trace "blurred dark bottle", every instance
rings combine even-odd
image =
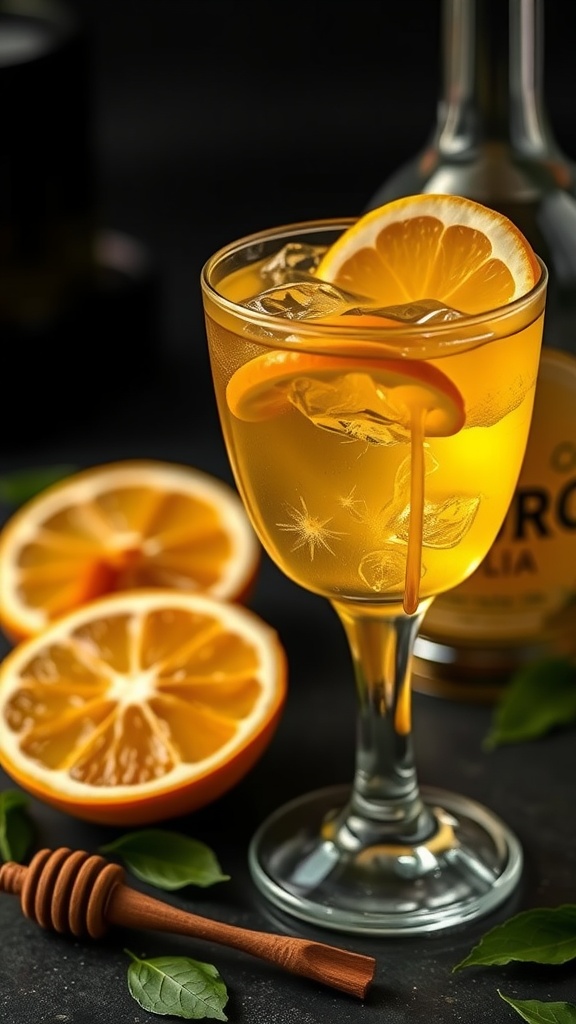
[[[60,0],[0,0],[0,336],[5,399],[0,396],[1,421],[0,445],[17,443],[63,425],[68,429],[98,401],[130,379],[135,380],[151,359],[153,314],[152,277],[147,252],[137,241],[102,230],[99,224],[92,133],[89,44],[87,33],[71,4]],[[11,397],[18,402],[18,414],[7,413],[7,380]],[[139,351],[128,347],[127,339],[139,332]]]
[[[492,699],[515,671],[528,663],[555,653],[573,655],[576,649],[576,201],[574,165],[560,150],[550,127],[543,94],[544,0],[442,0],[443,87],[433,134],[427,147],[386,182],[369,203],[371,208],[400,196],[422,192],[465,195],[499,210],[516,222],[548,266],[550,274],[543,354],[531,434],[523,469],[509,515],[491,551],[472,577],[456,590],[436,600],[427,615],[416,647],[415,686],[438,695]]]

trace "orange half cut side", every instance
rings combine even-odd
[[[223,482],[195,468],[153,460],[127,460],[89,468],[72,475],[46,489],[17,510],[0,531],[0,621],[8,636],[18,639],[38,633],[57,617],[103,594],[129,589],[157,587],[204,593],[223,599],[243,600],[255,579],[261,551],[237,492]]]
[[[216,799],[233,786],[249,771],[270,743],[286,697],[286,656],[275,631],[243,606],[217,600],[208,596],[161,590],[140,590],[105,596],[63,616],[38,635],[20,643],[0,664],[0,765],[16,783],[42,801],[76,817],[105,824],[130,825],[149,823],[188,813]]]

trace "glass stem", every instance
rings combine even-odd
[[[340,817],[336,841],[350,849],[377,844],[416,845],[433,835],[437,826],[433,814],[424,804],[421,798],[413,755],[411,723],[411,668],[413,645],[429,601],[423,603],[414,614],[408,615],[401,609],[374,609],[334,600],[333,605],[346,631],[354,666],[358,704],[356,766],[353,788],[348,806]]]

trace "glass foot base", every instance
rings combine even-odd
[[[493,910],[511,894],[521,877],[523,858],[520,843],[503,822],[484,807],[463,796],[422,786],[422,798],[436,819],[437,829],[427,840],[413,845],[386,842],[367,846],[356,844],[353,836],[341,823],[350,792],[349,787],[332,787],[304,795],[279,809],[263,823],[253,838],[249,851],[249,867],[256,886],[272,904],[289,914],[310,923],[343,932],[382,935],[414,934],[436,931],[472,920]]]

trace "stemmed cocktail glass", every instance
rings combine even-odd
[[[207,261],[201,277],[211,363],[221,423],[235,479],[249,515],[266,551],[288,578],[331,601],[349,640],[358,701],[356,772],[351,788],[332,787],[303,795],[273,814],[259,829],[250,846],[250,868],[256,885],[275,906],[305,921],[341,931],[385,935],[431,931],[469,920],[494,908],[511,893],[521,874],[522,854],[517,838],[499,818],[465,796],[418,786],[411,739],[410,667],[413,643],[432,597],[460,583],[484,558],[506,514],[522,460],[530,422],[546,292],[546,268],[539,263],[539,279],[527,294],[486,312],[463,316],[427,295],[400,308],[368,310],[360,295],[316,283],[315,268],[323,253],[351,224],[346,221],[309,223],[263,232],[230,244]]]

